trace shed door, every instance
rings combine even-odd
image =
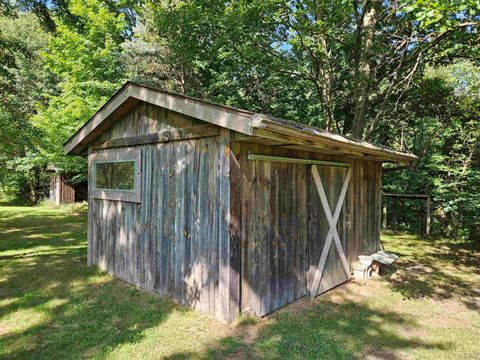
[[[244,238],[242,260],[243,272],[242,295],[242,311],[249,310],[259,316],[263,316],[284,305],[306,295],[305,271],[307,236],[307,166],[300,164],[260,161],[248,161],[244,167],[243,187],[244,195],[243,208],[242,212],[244,217],[242,221]]]
[[[345,200],[351,174],[350,168],[343,168],[312,165],[308,175],[308,257],[307,284],[307,291],[312,298],[348,280],[350,276],[347,252],[345,209]]]

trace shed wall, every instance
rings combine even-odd
[[[352,169],[352,177],[337,229],[350,264],[361,254],[370,254],[380,249],[380,209],[381,163],[242,142],[231,142],[230,131],[219,128],[218,135],[185,140],[153,143],[121,149],[141,149],[141,203],[104,200],[90,197],[88,262],[122,279],[145,289],[173,296],[183,303],[211,314],[227,322],[232,321],[240,310],[251,310],[258,315],[263,315],[307,294],[328,228],[312,179],[311,166],[298,164],[247,161],[248,152],[261,154],[349,162]],[[92,150],[105,141],[205,125],[201,121],[145,103],[140,103],[90,145],[89,153],[117,151],[113,149]],[[345,173],[345,169],[323,168],[320,172],[331,208],[335,206]],[[319,294],[347,279],[332,245]],[[93,181],[90,162],[90,186]]]
[[[137,203],[90,198],[89,246],[88,257],[89,264],[98,264],[101,269],[137,286],[165,295],[169,294],[183,303],[216,316],[230,322],[228,287],[228,276],[222,276],[229,266],[229,244],[228,221],[230,185],[228,179],[228,155],[229,131],[223,130],[220,135],[196,139],[143,145],[123,149],[141,149],[141,202]],[[141,103],[99,138],[98,142],[119,138],[200,125],[202,122],[154,106]],[[108,152],[116,149],[105,149],[96,152]],[[90,170],[90,185],[93,179]]]
[[[53,202],[58,205],[62,204],[66,204],[75,202],[75,190],[73,186],[65,181],[65,180],[60,174],[56,174],[51,177],[50,184],[49,200]]]
[[[248,152],[256,154],[316,159],[347,162],[352,167],[352,177],[337,227],[339,235],[350,265],[357,260],[357,255],[374,253],[380,249],[380,211],[381,163],[280,148],[245,142],[239,142],[232,145],[238,169],[232,173],[231,183],[238,183],[241,190],[240,206],[232,203],[232,222],[238,222],[241,230],[241,278],[242,286],[241,307],[243,311],[251,311],[258,315],[263,315],[307,294],[319,261],[329,227],[312,178],[311,165],[247,160]],[[336,204],[347,171],[343,168],[320,167],[319,171],[332,212]],[[335,248],[332,243],[327,260],[319,291],[321,293],[347,280],[346,276]]]
[[[241,217],[242,247],[242,311],[251,311],[261,316],[306,294],[305,273],[306,268],[307,226],[307,190],[306,185],[307,169],[304,165],[287,163],[274,163],[263,161],[247,161],[247,152],[270,154],[274,151],[271,148],[254,144],[241,143],[236,153],[240,163],[241,176],[231,181],[241,181],[242,206]]]

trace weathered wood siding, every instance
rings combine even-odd
[[[57,204],[66,204],[75,202],[75,190],[73,186],[65,181],[65,180],[60,174],[56,174],[51,177],[50,183],[50,189],[49,200]]]
[[[238,313],[230,314],[229,279],[229,258],[230,241],[228,228],[230,192],[229,173],[229,132],[223,129],[219,136],[138,146],[134,149],[141,149],[141,203],[134,203],[90,198],[90,222],[88,264],[98,264],[101,269],[140,287],[163,294],[169,294],[183,303],[229,321]],[[151,133],[156,131],[202,125],[202,122],[150,105],[141,103],[99,138],[98,141]]]
[[[246,158],[248,151],[260,151],[259,146],[242,144],[241,152],[236,156],[240,157],[242,196],[241,227],[242,237],[242,311],[250,310],[261,316],[306,294],[305,275],[307,234],[307,210],[306,167],[298,164],[275,163],[256,161],[248,161]],[[263,155],[272,149],[263,147]],[[238,177],[231,181],[239,181]]]
[[[307,283],[308,290],[310,291],[314,278],[330,227],[328,222],[316,187],[312,178],[311,170],[311,166],[308,166],[308,256]],[[320,294],[344,282],[348,279],[341,262],[336,248],[332,240],[329,250],[319,288],[315,295]],[[318,166],[317,168],[325,191],[331,212],[333,213],[337,203],[346,173],[346,169],[326,166]],[[346,214],[344,205],[341,212],[336,228],[344,250],[348,257],[349,249],[348,238],[350,238],[346,228]]]
[[[111,127],[99,136],[95,143],[98,143],[106,140],[117,139],[134,136],[150,134],[165,130],[174,130],[196,126],[205,125],[206,123],[196,119],[143,102],[139,102],[136,106],[121,119],[119,120]]]
[[[232,321],[241,309],[264,315],[307,294],[321,254],[329,226],[312,178],[311,165],[246,160],[248,152],[262,154],[350,162],[352,169],[352,178],[337,226],[338,232],[349,263],[355,262],[359,254],[370,254],[380,249],[380,206],[381,164],[373,162],[244,142],[231,142],[229,130],[220,130],[205,137],[145,144],[121,148],[141,150],[141,202],[137,203],[90,198],[88,262],[124,280],[143,288],[177,298],[180,302],[211,314],[227,322]],[[140,103],[99,137],[89,148],[90,153],[118,151],[116,149],[94,149],[120,143],[113,140],[206,125],[201,121],[145,103]],[[347,279],[334,244],[330,248],[318,293],[326,291]],[[345,176],[345,169],[320,166],[319,172],[331,209],[335,207]]]
[[[367,254],[371,254],[381,249],[380,241],[381,199],[382,164],[377,162],[356,160],[352,162],[352,177],[346,202],[347,210],[347,218],[349,230],[349,256],[351,264],[357,260],[358,255]]]
[[[298,164],[247,160],[248,152],[257,154],[296,157],[308,157],[312,159],[349,162],[352,167],[352,177],[337,226],[340,239],[350,264],[356,261],[359,254],[370,254],[380,249],[380,206],[381,164],[372,162],[285,149],[243,142],[233,144],[235,162],[239,166],[232,174],[231,182],[241,189],[241,199],[232,203],[232,221],[242,234],[236,236],[241,238],[241,309],[261,316],[307,294],[308,285],[312,282],[329,228],[311,173],[311,166]],[[335,247],[332,242],[318,293],[326,291],[348,280]],[[346,173],[346,169],[320,166],[319,171],[332,212],[335,207]]]

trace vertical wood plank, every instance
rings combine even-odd
[[[230,155],[230,256],[229,279],[229,319],[232,320],[238,315],[241,309],[241,288],[240,284],[241,274],[241,246],[242,235],[241,231],[242,209],[242,175],[240,162],[241,152],[241,144],[232,141]]]
[[[231,273],[230,268],[231,245],[230,240],[230,224],[231,220],[230,207],[231,194],[230,189],[230,158],[231,154],[230,133],[228,130],[222,129],[221,134],[218,138],[217,148],[218,174],[218,218],[218,257],[219,261],[218,276],[218,294],[216,298],[218,304],[216,307],[216,316],[223,319],[228,322],[232,320],[234,315],[230,313],[230,277]]]
[[[95,205],[93,200],[90,196],[93,182],[93,178],[92,169],[93,168],[91,159],[92,149],[91,144],[88,148],[88,172],[87,176],[88,182],[88,213],[87,236],[87,265],[90,266],[96,264],[95,258],[96,242],[97,242],[95,234]]]

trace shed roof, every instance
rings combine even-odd
[[[64,144],[65,154],[74,155],[84,154],[90,143],[136,105],[140,101],[146,102],[214,124],[237,132],[236,139],[240,141],[249,141],[254,139],[258,142],[265,142],[271,145],[283,146],[312,151],[366,158],[377,161],[392,162],[412,162],[418,159],[415,155],[390,149],[363,141],[328,132],[318,128],[266,115],[214,103],[191,97],[170,92],[131,82],[127,82]]]

